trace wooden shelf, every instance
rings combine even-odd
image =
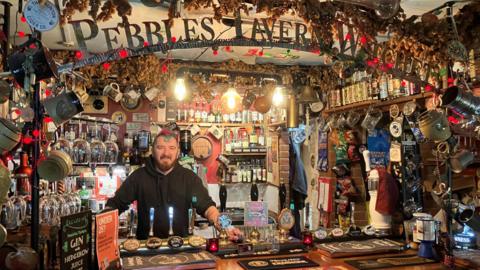
[[[247,152],[245,153],[223,153],[223,155],[228,156],[264,156],[268,153],[264,152]]]
[[[216,126],[227,127],[242,127],[253,126],[258,127],[263,126],[263,124],[243,123],[207,123],[203,122],[199,123],[181,122],[177,122],[175,123],[179,126],[188,126],[197,125],[202,127],[216,125]]]
[[[279,122],[268,124],[268,127],[274,127],[285,126],[286,124],[286,122],[284,121],[280,122]]]
[[[369,106],[378,107],[385,107],[389,106],[393,104],[405,103],[413,100],[420,99],[424,99],[433,96],[433,92],[427,92],[419,94],[408,96],[400,97],[393,99],[384,101],[378,100],[369,100],[338,107],[332,108],[323,111],[327,114],[332,113],[342,112],[347,110],[364,108]]]

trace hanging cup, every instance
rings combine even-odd
[[[474,155],[472,152],[465,149],[462,149],[453,156],[450,158],[450,162],[451,168],[454,173],[461,173],[466,167],[472,163],[474,159]]]
[[[53,119],[54,123],[58,126],[84,110],[79,98],[74,92],[64,92],[52,98],[46,99],[43,103],[44,107],[48,114]]]
[[[367,113],[361,124],[361,126],[370,132],[372,132],[375,128],[378,123],[381,119],[383,115],[381,110],[372,108],[370,108],[367,112]]]

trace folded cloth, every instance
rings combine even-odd
[[[379,184],[377,192],[377,199],[375,209],[378,212],[385,215],[390,215],[394,213],[396,208],[399,195],[399,190],[396,181],[391,174],[390,174],[383,168],[377,168],[379,175]]]

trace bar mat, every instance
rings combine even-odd
[[[303,248],[300,248],[296,249],[282,250],[275,252],[273,252],[269,250],[262,251],[258,251],[251,254],[242,254],[234,253],[218,254],[214,254],[218,257],[223,259],[242,258],[255,256],[256,257],[268,256],[277,255],[283,255],[296,254],[307,253],[308,251]]]
[[[255,270],[259,269],[266,270],[285,269],[294,268],[315,267],[320,265],[309,259],[304,256],[294,256],[296,257],[277,258],[255,259],[244,260],[240,260],[237,262],[243,269],[250,270]]]
[[[381,269],[393,267],[415,265],[419,265],[424,264],[435,263],[435,261],[428,259],[419,257],[416,255],[407,255],[403,256],[398,256],[386,257],[370,259],[358,259],[344,260],[344,262],[360,270]]]
[[[371,240],[359,241],[350,241],[334,243],[328,243],[316,244],[316,246],[322,254],[329,256],[333,258],[367,255],[385,253],[396,251],[401,251],[405,248],[403,243],[387,239],[369,239]]]
[[[215,261],[215,257],[209,253],[205,251],[194,253],[183,252],[175,254],[161,254],[149,256],[139,256],[123,257],[122,259],[123,269],[127,270],[130,269],[173,269],[171,268],[180,269],[198,269],[215,268],[216,263]]]

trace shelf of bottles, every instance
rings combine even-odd
[[[240,127],[241,128],[231,127],[224,129],[223,144],[223,153],[227,155],[243,155],[266,154],[266,145],[265,130],[263,126],[252,127],[250,132],[249,129]]]
[[[267,177],[266,162],[265,158],[250,158],[246,159],[245,157],[230,157],[230,164],[228,167],[229,172],[224,179],[226,183],[267,183]]]
[[[339,107],[348,106],[353,104],[366,105],[377,103],[379,101],[385,101],[391,99],[396,99],[401,97],[414,96],[425,92],[425,88],[407,80],[396,78],[391,74],[383,73],[378,77],[374,77],[365,71],[358,71],[341,83],[338,88],[329,92],[328,97],[329,109],[333,109]],[[436,78],[432,76],[429,81],[434,87],[440,87]]]
[[[204,124],[202,125],[215,124],[228,126],[231,125],[254,124],[259,125],[263,123],[264,119],[264,115],[254,110],[246,109],[233,113],[222,113],[222,107],[217,97],[212,102],[208,103],[207,101],[198,99],[191,102],[178,103],[176,117],[177,125],[181,125]]]

